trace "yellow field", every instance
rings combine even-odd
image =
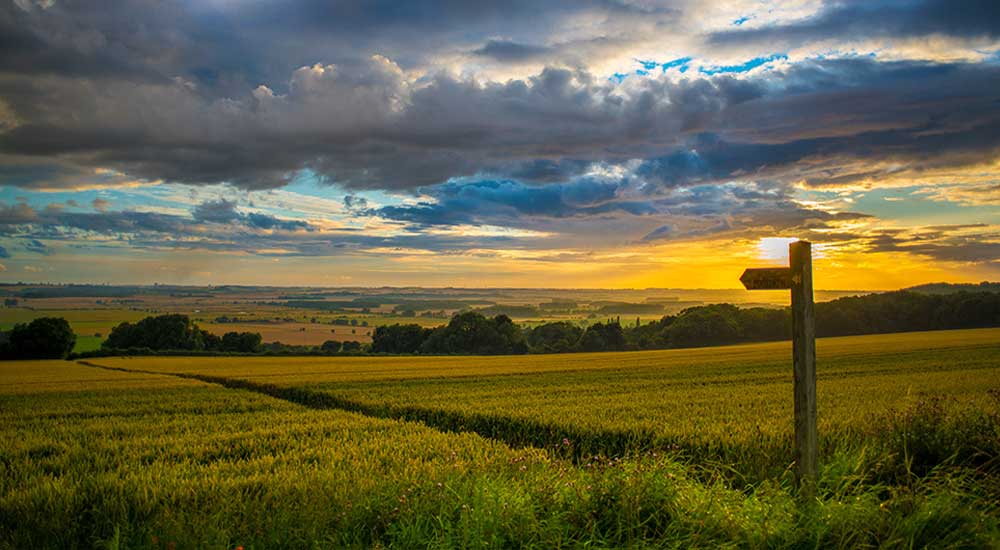
[[[724,364],[737,369],[744,363],[785,362],[791,377],[791,342],[771,342],[717,347],[648,351],[505,356],[323,357],[190,357],[101,358],[99,362],[112,366],[139,368],[169,373],[199,373],[250,379],[279,379],[285,384],[305,383],[350,382],[422,378],[476,376],[563,371],[652,368],[675,369],[681,367]],[[1000,345],[1000,329],[961,330],[826,338],[817,339],[818,373],[823,376],[823,359],[875,356],[921,351],[989,347]]]
[[[719,447],[756,448],[765,453],[789,444],[792,424],[792,381],[789,342],[709,348],[640,352],[484,357],[188,358],[179,357],[94,359],[95,364],[119,368],[200,375],[297,390],[336,401],[343,407],[390,416],[437,422],[443,414],[442,427],[477,426],[478,432],[526,444],[546,446],[565,437],[574,440],[575,451],[600,454],[679,446],[702,451]],[[959,408],[981,407],[993,400],[988,390],[1000,389],[1000,328],[819,339],[818,344],[818,404],[822,440],[841,440],[842,434],[863,431],[872,418],[912,407],[928,398],[943,397]]]
[[[788,342],[648,352],[486,357],[97,358],[84,361],[0,362],[0,548],[163,547],[593,547],[995,547],[1000,539],[1000,484],[995,473],[1000,450],[1000,330],[973,330],[821,339],[818,344],[821,469],[817,500],[803,506],[791,477],[791,368]]]
[[[134,389],[206,386],[203,382],[171,376],[141,373],[114,372],[86,367],[75,363],[59,360],[44,360],[42,361],[0,361],[0,395],[20,395],[41,394],[57,392],[104,391]]]

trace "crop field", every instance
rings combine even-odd
[[[151,315],[174,313],[187,315],[207,331],[220,336],[229,331],[261,333],[263,342],[279,341],[285,344],[319,346],[328,340],[370,343],[375,326],[412,323],[431,328],[447,324],[453,314],[464,309],[493,306],[529,306],[525,312],[513,308],[506,314],[526,327],[561,320],[584,326],[613,317],[620,317],[623,324],[655,321],[689,307],[724,301],[749,306],[775,307],[787,303],[786,293],[733,290],[581,290],[577,291],[517,289],[439,290],[420,289],[412,293],[382,289],[313,289],[209,287],[132,287],[92,286],[76,287],[0,285],[0,297],[11,297],[18,305],[0,308],[0,331],[10,330],[16,323],[25,323],[39,317],[65,317],[78,337],[74,352],[96,351],[113,328],[122,322],[134,322]],[[648,305],[648,299],[663,306],[660,310],[602,312],[602,303]],[[859,293],[855,291],[818,291],[820,301]],[[570,309],[552,309],[540,306],[554,302],[576,304]],[[407,316],[401,308],[412,308]]]
[[[79,362],[0,362],[0,547],[484,547],[944,547],[991,548],[1000,543],[1000,329],[987,329],[821,339],[817,342],[821,469],[817,499],[803,500],[792,479],[790,346],[788,342],[647,352],[488,357],[100,358]]]
[[[364,343],[371,342],[371,334],[374,329],[370,327],[334,326],[321,324],[295,323],[266,324],[262,323],[227,323],[221,324],[207,323],[199,326],[207,331],[220,336],[230,331],[243,332],[253,332],[261,334],[263,341],[268,342],[279,341],[286,344],[299,345],[318,345],[328,340],[339,341],[356,341]]]

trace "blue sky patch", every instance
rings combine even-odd
[[[720,66],[703,67],[698,70],[702,73],[709,76],[718,74],[733,73],[744,73],[772,62],[780,60],[788,60],[787,54],[774,54],[769,56],[754,58],[742,63],[734,65]]]

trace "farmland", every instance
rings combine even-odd
[[[152,314],[177,313],[188,315],[207,331],[220,336],[229,331],[261,333],[264,342],[278,341],[294,345],[320,345],[326,340],[370,342],[373,327],[398,323],[414,323],[429,327],[445,325],[454,312],[479,308],[489,314],[505,313],[528,326],[562,320],[584,325],[612,316],[623,316],[629,323],[638,318],[647,323],[689,307],[724,301],[749,306],[777,307],[788,301],[783,293],[766,292],[754,294],[740,290],[647,289],[641,290],[483,289],[351,288],[199,287],[67,285],[0,285],[0,297],[14,300],[18,305],[0,308],[0,330],[9,330],[13,325],[41,317],[65,317],[78,336],[76,353],[97,349],[113,327],[122,322],[133,322]],[[821,291],[816,294],[821,301],[859,293],[853,291]]]
[[[816,502],[801,503],[791,476],[791,380],[788,342],[645,352],[493,357],[98,358],[81,363],[56,361],[0,363],[0,464],[4,469],[0,500],[0,547],[128,546],[143,547],[467,546],[681,546],[685,547],[924,546],[994,547],[999,543],[1000,329],[982,329],[820,339],[817,346],[822,473]]]

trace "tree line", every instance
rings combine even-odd
[[[688,308],[675,315],[667,315],[656,321],[643,324],[639,319],[623,325],[620,318],[592,324],[584,328],[566,321],[546,323],[533,327],[521,327],[504,314],[488,318],[477,311],[456,314],[447,325],[431,329],[414,324],[396,324],[376,328],[370,349],[372,353],[405,354],[473,354],[556,353],[598,351],[644,350],[695,347],[789,339],[791,332],[791,308],[740,308],[730,304],[715,304]],[[1000,326],[1000,293],[984,292],[961,292],[944,295],[929,295],[905,291],[842,298],[815,304],[817,335],[821,337]]]
[[[416,324],[398,324],[376,327],[372,343],[328,341],[319,346],[295,346],[277,342],[263,343],[258,332],[229,332],[220,337],[201,329],[187,315],[171,314],[148,317],[135,323],[123,322],[114,328],[95,355],[172,353],[191,354],[357,354],[361,353],[446,355],[451,354],[489,355],[666,349],[789,339],[791,328],[790,309],[740,308],[727,303],[689,308],[652,322],[621,323],[620,317],[582,327],[567,321],[551,322],[532,327],[519,325],[504,313],[490,317],[474,310],[455,314],[446,325],[429,329]],[[904,291],[843,298],[815,304],[817,336],[833,336],[1000,326],[1000,292],[964,292],[931,295]],[[17,325],[10,332],[0,333],[0,358],[66,358],[72,351],[76,337],[65,319],[48,317]]]

